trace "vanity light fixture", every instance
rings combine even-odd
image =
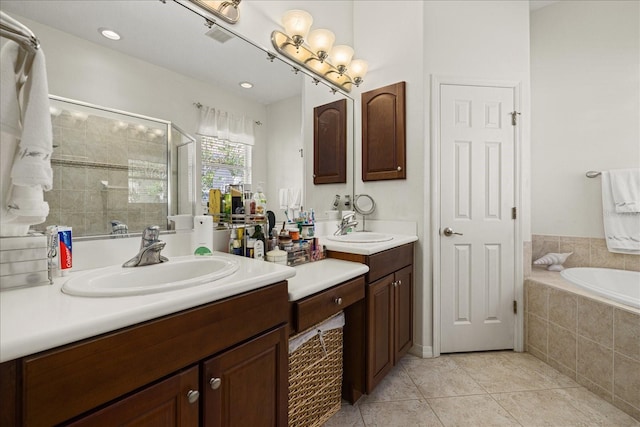
[[[242,88],[249,89],[253,87],[253,84],[251,82],[243,81],[244,82],[240,82],[239,84]]]
[[[212,0],[188,0],[208,12],[228,23],[233,24],[237,23],[240,17],[239,6],[241,0],[218,1]]]
[[[334,33],[326,29],[317,29],[309,32],[314,19],[308,12],[300,10],[290,10],[284,14],[282,20],[284,31],[276,30],[272,31],[271,40],[273,45],[280,54],[297,63],[315,75],[329,82],[347,92],[351,91],[353,85],[358,86],[363,83],[368,67],[366,62],[358,59],[352,60],[355,51],[350,46],[344,45],[333,46],[335,39]]]

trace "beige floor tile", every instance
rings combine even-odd
[[[395,426],[399,427],[403,426],[420,427],[441,427],[442,423],[438,419],[426,401],[422,400],[404,400],[406,401],[369,403],[360,405],[363,420],[366,427],[390,427]]]
[[[486,394],[486,391],[463,369],[456,363],[452,357],[446,356],[430,359],[424,359],[416,361],[412,360],[402,363],[402,366],[421,392],[425,398],[455,396],[479,394]]]
[[[387,401],[392,401],[416,399],[423,398],[420,392],[405,370],[399,365],[394,367],[390,373],[380,382],[370,395],[363,396],[358,403],[367,403]]]
[[[518,422],[489,395],[476,395],[474,396],[468,396],[428,399],[428,402],[435,413],[445,427],[454,426],[468,426],[472,424],[479,426],[521,426]]]
[[[597,425],[588,415],[577,408],[574,404],[574,400],[561,389],[544,390],[508,393],[501,393],[492,395],[498,402],[505,409],[520,423],[524,426],[556,426],[560,427]]]
[[[347,402],[343,401],[341,409],[322,426],[327,427],[364,427],[364,422],[358,405],[352,405]]]
[[[527,354],[520,355],[510,352],[508,353],[475,353],[460,357],[455,357],[456,362],[466,370],[469,375],[489,393],[547,389],[565,386],[578,386],[572,380],[532,356]]]
[[[583,387],[561,390],[573,399],[572,405],[589,416],[589,418],[595,421],[600,425],[621,427],[628,426],[640,426],[640,422],[636,420],[611,404],[607,402]]]

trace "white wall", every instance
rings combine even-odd
[[[602,215],[600,178],[590,179],[585,177],[585,171],[640,167],[640,3],[636,1],[562,1],[531,13],[531,71],[533,124],[531,133],[532,145],[532,230],[534,234],[592,237],[604,237]]]
[[[303,160],[300,156],[299,150],[303,148],[302,125],[302,96],[295,96],[269,105],[267,109],[269,146],[267,154],[268,170],[268,177],[266,183],[265,194],[268,195],[267,208],[276,214],[276,223],[286,220],[284,210],[280,209],[279,196],[279,189],[297,187],[302,190],[302,181],[291,182],[291,176],[303,178]]]
[[[432,295],[430,234],[429,230],[431,218],[425,207],[429,207],[430,189],[430,76],[435,75],[494,80],[522,81],[522,106],[523,122],[528,123],[529,75],[529,52],[528,3],[521,1],[394,1],[395,10],[401,11],[399,18],[389,19],[389,11],[387,2],[369,1],[355,1],[354,6],[354,46],[370,63],[370,70],[360,91],[365,91],[399,81],[407,81],[407,179],[362,183],[360,176],[360,148],[357,142],[356,169],[356,193],[372,194],[378,205],[378,210],[373,218],[417,221],[419,241],[416,246],[415,265],[415,339],[417,351],[428,356],[432,350]],[[357,105],[356,142],[361,140],[359,105]],[[528,128],[526,123],[523,127],[523,148],[528,151]],[[525,236],[528,230],[527,207],[523,204]]]

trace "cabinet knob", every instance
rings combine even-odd
[[[209,382],[211,389],[216,390],[220,387],[221,383],[221,379],[219,378],[211,378]]]
[[[397,169],[397,171],[402,171],[402,167],[400,166],[398,166]]]
[[[398,285],[398,281],[393,281],[392,283],[393,287],[397,287]]]
[[[398,280],[397,284],[400,285],[402,285],[402,281],[400,280]]]
[[[337,305],[341,305],[343,301],[341,297],[336,297],[334,300],[334,301]]]
[[[199,397],[199,391],[195,390],[189,390],[187,394],[187,398],[190,404],[191,403],[192,404],[198,401]]]

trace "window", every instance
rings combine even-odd
[[[240,143],[225,141],[210,137],[201,136],[202,160],[202,193],[201,197],[204,204],[208,201],[209,193],[209,189],[219,189],[224,190],[226,184],[236,184],[240,183],[247,184],[251,184],[251,152],[252,146]]]

